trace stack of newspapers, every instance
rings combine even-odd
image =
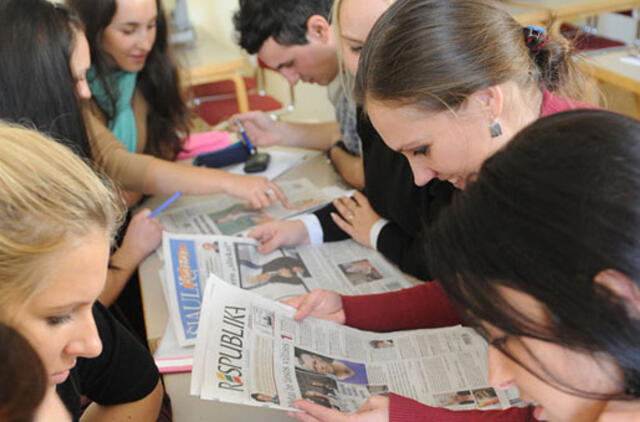
[[[496,409],[522,404],[516,389],[497,391],[490,387],[487,380],[487,343],[470,328],[459,326],[437,329],[384,333],[365,332],[326,321],[310,318],[297,322],[293,320],[294,309],[229,283],[211,274],[204,295],[192,375],[191,393],[203,399],[290,410],[295,399],[305,398],[324,406],[346,412],[355,412],[371,395],[386,395],[392,392],[409,397],[429,405],[454,409]]]

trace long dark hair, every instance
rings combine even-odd
[[[45,396],[47,383],[46,371],[41,360],[29,342],[13,328],[0,322],[0,353],[3,369],[0,373],[0,420],[11,422],[24,422],[32,420]]]
[[[361,55],[355,86],[355,97],[363,105],[367,97],[381,101],[394,101],[404,104],[419,104],[427,110],[439,111],[458,108],[470,95],[479,90],[513,80],[521,87],[540,86],[574,99],[582,99],[584,91],[583,77],[571,57],[573,51],[568,42],[560,37],[547,38],[546,34],[533,37],[524,33],[523,27],[493,0],[399,0],[392,5],[375,24],[368,37]]]
[[[160,0],[156,0],[158,14],[157,21],[156,38],[143,69],[138,73],[137,85],[149,105],[147,120],[147,139],[145,153],[168,159],[174,159],[181,150],[181,136],[187,136],[189,132],[189,111],[181,93],[177,68],[170,55],[169,50],[167,21]],[[98,77],[106,88],[105,76],[113,69],[113,61],[107,53],[102,50],[103,34],[116,12],[116,0],[66,0],[76,10],[84,23],[87,37],[91,50],[92,62]],[[111,110],[116,110],[115,105],[118,92],[107,92],[112,102]],[[113,118],[107,110],[103,110],[109,120]]]
[[[523,130],[508,145],[485,162],[476,180],[454,202],[428,234],[429,263],[434,275],[454,302],[474,320],[485,321],[513,337],[524,336],[554,343],[575,350],[612,358],[624,372],[626,385],[617,397],[640,397],[640,322],[627,312],[622,301],[594,280],[595,275],[606,269],[618,270],[636,283],[640,283],[640,122],[609,112],[591,110],[562,113],[539,120]],[[526,312],[511,305],[500,295],[500,285],[528,294],[541,303],[549,316],[547,324],[529,319]],[[598,392],[582,391],[559,380],[544,368],[526,368],[540,378],[574,394],[602,398]],[[508,356],[508,347],[497,345]]]
[[[91,153],[81,108],[75,94],[74,77],[71,70],[70,61],[75,43],[75,31],[82,31],[82,23],[66,8],[41,0],[0,0],[0,119],[31,126],[64,144],[84,158],[91,158]]]

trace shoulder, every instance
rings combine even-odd
[[[102,353],[98,357],[91,359],[79,358],[76,368],[78,382],[81,394],[100,404],[108,405],[126,403],[138,400],[149,394],[157,385],[159,374],[152,357],[146,348],[116,320],[104,306],[97,302],[93,307],[93,313],[98,331],[103,347]]]
[[[561,112],[579,109],[595,109],[599,108],[598,106],[574,100],[554,94],[543,88],[543,99],[541,109],[540,118]]]

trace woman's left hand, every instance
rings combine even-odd
[[[369,398],[357,412],[352,414],[346,414],[334,409],[330,409],[307,400],[297,400],[293,406],[305,412],[288,412],[288,415],[302,422],[376,422],[389,422],[389,397],[375,395]]]
[[[370,243],[370,231],[372,227],[381,217],[374,211],[366,197],[361,192],[356,192],[352,198],[346,197],[342,197],[332,202],[341,215],[333,213],[331,215],[334,222],[357,242],[367,247],[373,247]]]

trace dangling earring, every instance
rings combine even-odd
[[[502,135],[503,132],[501,124],[498,120],[494,120],[493,116],[491,116],[492,123],[489,126],[489,131],[492,138],[495,138],[501,135]]]

